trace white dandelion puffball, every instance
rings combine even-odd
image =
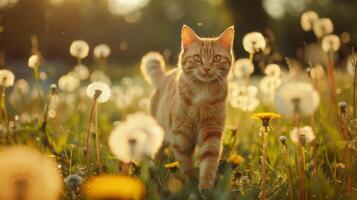
[[[243,46],[246,51],[250,53],[256,53],[265,50],[266,46],[266,42],[264,37],[261,33],[257,32],[253,32],[246,34],[243,38]]]
[[[10,70],[2,69],[4,70],[0,70],[0,86],[5,87],[10,87],[14,85],[15,76]]]
[[[23,146],[13,146],[11,147],[2,148],[0,152],[0,199],[15,199],[16,194],[19,186],[26,186],[23,191],[22,198],[29,199],[45,199],[52,200],[59,199],[62,192],[62,176],[57,168],[57,164],[54,160],[32,148]]]
[[[251,112],[253,111],[259,106],[260,102],[258,98],[256,96],[258,92],[258,90],[255,86],[251,85],[250,85],[246,87],[239,87],[239,84],[230,84],[230,89],[229,102],[232,107],[240,109],[243,111],[247,112]],[[234,83],[236,82],[231,82]]]
[[[321,18],[317,20],[316,20],[313,25],[313,30],[317,38],[322,38],[324,36],[332,33],[334,29],[333,23],[332,23],[331,19],[327,18]]]
[[[254,72],[254,66],[252,62],[249,59],[245,58],[241,58],[243,59],[239,59],[234,63],[233,72],[234,76],[238,77],[236,78],[241,78],[246,77],[250,75]]]
[[[66,74],[68,75],[61,76],[58,82],[58,87],[62,90],[68,92],[72,92],[79,88],[80,84],[80,83],[79,79],[75,78],[72,74]]]
[[[110,47],[108,45],[104,44],[99,44],[101,45],[98,45],[94,48],[93,53],[96,58],[106,58],[110,55],[111,51]]]
[[[275,105],[277,112],[282,114],[289,118],[294,118],[296,109],[299,111],[302,116],[309,116],[313,114],[318,107],[320,102],[320,98],[318,93],[310,83],[304,82],[297,82],[293,81],[291,82],[287,82],[277,89],[275,99]],[[295,107],[298,106],[298,108]]]
[[[97,70],[93,72],[92,73],[90,76],[90,80],[93,82],[103,82],[109,85],[111,85],[111,79],[103,72],[99,70]]]
[[[290,136],[291,140],[295,143],[303,143],[303,144],[312,142],[315,138],[314,131],[313,133],[312,127],[308,126],[303,126],[305,127],[299,127],[301,128],[294,127],[292,131],[290,132]]]
[[[114,128],[109,137],[109,146],[113,154],[120,160],[127,163],[132,162],[139,162],[144,155],[154,158],[157,152],[161,146],[164,139],[164,133],[163,129],[159,126],[156,120],[151,116],[147,114],[139,112],[134,114],[129,115],[126,121],[120,123]]]
[[[279,65],[275,64],[271,64],[267,65],[264,71],[265,74],[269,76],[278,77],[280,77],[281,73],[281,69],[280,69]]]
[[[262,78],[259,85],[261,92],[267,94],[273,94],[276,89],[280,86],[282,82],[281,78],[272,76],[266,76]]]
[[[319,17],[317,13],[313,11],[307,11],[302,14],[300,22],[301,22],[302,29],[305,31],[311,31],[313,27],[314,22],[319,19]]]
[[[318,64],[319,65],[316,65],[310,69],[310,76],[311,78],[316,80],[320,80],[325,78],[325,73],[324,69],[322,65]]]
[[[39,55],[35,54],[31,56],[30,57],[28,60],[28,66],[31,68],[39,67],[40,65],[40,63],[41,59]]]
[[[347,60],[347,64],[346,65],[347,71],[350,75],[354,76],[355,74],[356,67],[357,63],[357,56],[355,53],[354,55],[350,55]]]
[[[340,46],[340,39],[337,35],[331,34],[330,35],[324,36],[322,40],[322,48],[324,52],[328,52],[332,51],[335,52],[339,50]]]
[[[109,87],[106,83],[100,82],[94,82],[89,85],[88,86],[86,92],[88,97],[92,98],[93,99],[98,91],[100,92],[100,93],[97,99],[98,103],[103,103],[108,101],[111,95],[111,91]]]
[[[81,80],[85,80],[89,78],[89,74],[90,74],[89,70],[86,65],[81,64],[79,64],[75,66],[73,70],[74,76],[79,78]]]
[[[89,52],[89,47],[88,43],[82,40],[76,40],[74,41],[73,41],[70,47],[70,54],[75,57],[81,59],[86,58]]]

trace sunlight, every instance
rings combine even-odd
[[[107,5],[109,12],[115,15],[125,15],[137,10],[138,10],[144,7],[148,4],[149,0],[108,0],[108,4]]]

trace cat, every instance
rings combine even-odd
[[[141,67],[142,72],[146,80],[154,86],[155,90],[151,98],[151,103],[150,112],[156,119],[166,132],[165,140],[170,144],[175,157],[180,163],[181,174],[185,176],[194,176],[193,154],[196,147],[198,147],[199,167],[199,190],[210,189],[214,183],[219,159],[221,154],[222,148],[221,142],[225,119],[225,103],[227,95],[227,76],[231,69],[234,58],[232,49],[234,36],[234,26],[228,28],[219,36],[215,38],[200,38],[188,25],[183,25],[181,33],[181,51],[179,55],[178,67],[166,73],[165,70],[165,63],[163,57],[158,52],[150,52],[142,58]]]

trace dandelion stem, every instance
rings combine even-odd
[[[350,135],[348,127],[348,114],[346,113],[341,113],[340,116],[340,128],[342,132],[345,141],[344,154],[345,166],[346,170],[345,179],[346,177],[347,191],[348,193],[352,193],[352,185],[351,166],[350,153],[348,145],[348,143],[350,139]]]
[[[291,169],[289,163],[289,153],[286,145],[283,145],[283,151],[286,167],[288,177],[289,191],[289,199],[292,200],[293,200],[293,183]]]
[[[96,152],[97,162],[99,170],[99,173],[102,173],[103,172],[102,165],[100,157],[100,145],[99,140],[98,123],[98,105],[96,105],[95,108],[95,131],[96,147]]]
[[[42,90],[40,84],[39,73],[38,66],[36,66],[32,69],[34,69],[34,75],[36,87],[37,91],[40,104],[40,109],[43,115],[44,115],[44,109],[43,111],[44,105],[43,101]]]
[[[48,118],[49,106],[51,104],[52,98],[52,92],[49,96],[45,106],[45,110],[43,114],[44,114],[43,118],[44,118],[42,123],[40,127],[40,129],[44,136],[44,145],[48,147],[52,154],[57,155],[57,154],[54,148],[51,144],[50,140],[48,136],[47,129],[47,122]]]
[[[88,173],[90,168],[89,159],[89,148],[90,136],[91,126],[93,119],[94,114],[97,103],[98,98],[100,94],[98,93],[96,93],[93,98],[93,102],[91,107],[89,121],[87,129],[86,138],[85,148],[84,155],[86,160],[88,171]]]
[[[5,140],[8,136],[10,130],[9,129],[9,123],[7,111],[6,106],[6,88],[1,86],[0,90],[1,94],[0,102],[1,116],[2,122],[3,120],[3,125],[6,129],[6,134],[3,135],[3,137]]]
[[[317,146],[317,141],[315,138],[312,142],[313,152],[312,151],[313,161],[313,176],[316,178],[318,174],[318,161],[317,150],[318,144]],[[313,115],[311,115],[310,118],[310,122],[311,126],[314,131],[315,132],[317,132],[313,129],[315,129],[315,120]]]
[[[327,72],[328,76],[327,76],[330,93],[331,102],[334,106],[334,109],[337,101],[336,98],[336,90],[334,74],[334,63],[333,52],[331,51],[330,50],[327,56],[328,56],[327,68]]]
[[[262,164],[262,170],[261,175],[262,173],[261,182],[261,192],[259,196],[259,199],[261,200],[265,200],[266,198],[266,180],[267,176],[266,171],[267,166],[266,164],[267,154],[268,140],[267,135],[268,137],[268,127],[263,127],[263,147]]]

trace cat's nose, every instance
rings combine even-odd
[[[209,68],[203,68],[204,72],[208,73],[210,70]]]

